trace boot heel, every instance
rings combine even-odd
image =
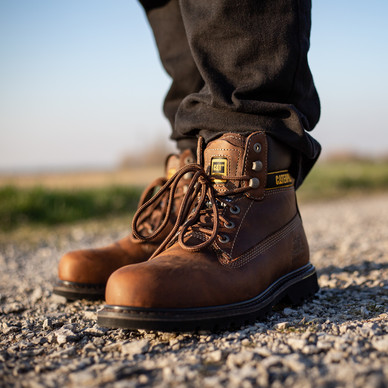
[[[317,275],[314,271],[314,273],[289,287],[287,291],[286,299],[287,299],[294,305],[298,305],[302,304],[304,300],[311,298],[319,289],[317,278]]]

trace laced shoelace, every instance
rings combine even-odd
[[[150,206],[145,207],[144,204],[148,202],[155,194],[155,192],[166,184],[167,178],[161,177],[155,180],[144,190],[139,202],[138,210],[142,209],[146,209],[146,211],[137,211],[135,215],[137,218],[136,222],[137,226],[136,229],[140,235],[147,232],[147,240],[153,238],[155,235],[154,231],[159,229],[162,230],[165,225],[161,225],[162,219],[166,213],[169,201],[167,194],[161,195],[158,200],[153,202]],[[184,196],[183,188],[180,193],[175,193],[174,197],[177,201]],[[168,221],[168,216],[166,219],[166,224]]]
[[[155,196],[151,198],[140,206],[134,217],[132,228],[134,237],[140,240],[145,241],[152,239],[159,235],[167,224],[171,216],[173,199],[180,180],[188,173],[192,173],[192,178],[181,204],[176,220],[175,224],[167,237],[150,258],[154,257],[177,240],[182,248],[190,252],[198,251],[211,245],[217,237],[221,221],[226,225],[232,225],[225,217],[221,215],[219,210],[227,207],[236,208],[229,197],[233,195],[241,194],[251,189],[250,187],[244,186],[227,190],[221,193],[215,190],[213,180],[219,179],[223,181],[249,181],[250,176],[230,176],[212,175],[211,178],[199,164],[189,164],[180,169],[177,173],[168,180]],[[161,198],[168,198],[167,205],[164,213],[164,217],[158,228],[148,235],[143,235],[139,227],[142,213],[147,209],[154,209],[160,201]],[[203,235],[209,236],[204,241],[190,245],[185,240],[185,236],[190,227]]]
[[[155,225],[158,225],[163,214],[165,210],[165,201],[160,201],[151,208],[146,212],[144,212],[140,215],[138,223],[140,231],[147,231],[150,233],[154,229]],[[167,182],[167,178],[160,177],[153,181],[143,192],[140,198],[138,208],[140,208],[154,196],[156,190],[161,187]]]

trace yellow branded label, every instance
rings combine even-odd
[[[211,175],[216,175],[227,176],[228,166],[228,160],[225,158],[213,158],[211,162]],[[214,183],[222,183],[227,181],[225,180],[217,179],[213,179]]]
[[[169,170],[168,168],[167,175],[167,179],[169,179],[176,173],[176,169],[174,168],[170,168]]]
[[[270,172],[268,173],[267,178],[266,190],[271,190],[279,188],[284,188],[292,186],[294,182],[292,177],[288,171],[286,170],[281,170],[283,171]]]
[[[275,181],[277,186],[282,185],[287,185],[292,183],[292,179],[289,173],[285,173],[283,174],[279,174],[275,176]]]

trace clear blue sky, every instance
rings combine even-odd
[[[160,64],[151,32],[141,8],[135,0],[68,0],[64,1],[42,0],[0,0],[0,170],[14,170],[64,167],[68,169],[87,166],[113,166],[123,154],[135,151],[145,146],[148,140],[166,138],[169,134],[169,126],[161,111],[162,101],[170,82]],[[313,0],[313,24],[309,59],[322,104],[322,118],[313,134],[323,145],[325,150],[352,149],[360,152],[379,153],[388,151],[388,130],[385,118],[388,82],[388,2],[384,0]]]

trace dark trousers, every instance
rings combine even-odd
[[[257,130],[264,130],[268,135],[289,146],[294,154],[292,170],[298,187],[319,156],[321,145],[306,132],[313,129],[319,119],[320,105],[307,60],[311,22],[311,0],[140,0],[144,7],[155,37],[162,63],[173,82],[164,102],[164,111],[172,126],[172,139],[176,140],[179,148],[193,148],[198,134],[208,141],[222,133],[231,132],[247,134]]]

